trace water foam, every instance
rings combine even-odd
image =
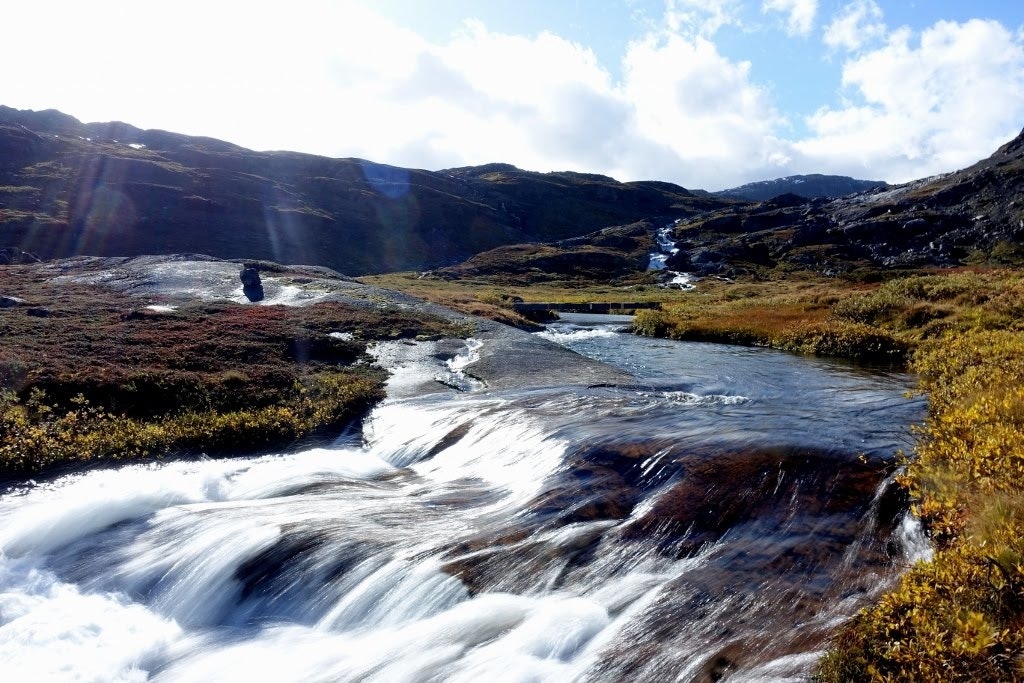
[[[559,344],[566,345],[576,342],[584,341],[593,339],[613,337],[620,333],[616,330],[602,327],[597,328],[562,330],[554,329],[550,329],[537,333],[537,336]]]
[[[147,680],[146,667],[161,657],[171,643],[181,635],[181,629],[173,621],[156,615],[142,606],[130,603],[117,594],[85,594],[76,586],[59,581],[51,572],[38,568],[35,562],[16,561],[0,557],[0,681],[64,681],[75,682],[108,681],[120,683],[134,683]]]

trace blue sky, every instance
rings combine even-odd
[[[35,0],[5,9],[9,31],[0,47],[0,60],[13,67],[0,71],[0,104],[29,109],[57,108],[86,121],[111,120],[225,139],[256,149],[287,149],[431,169],[500,161],[539,171],[569,169],[610,175],[623,180],[658,179],[711,190],[796,173],[834,173],[898,182],[954,170],[985,156],[1024,128],[1024,8],[1006,1],[884,0],[319,0],[224,2],[189,0],[140,2]]]

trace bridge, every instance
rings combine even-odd
[[[517,312],[526,314],[547,311],[604,314],[631,314],[637,310],[648,309],[660,309],[661,304],[657,302],[581,302],[574,303],[552,302],[516,302],[512,303]]]

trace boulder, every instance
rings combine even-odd
[[[258,268],[250,266],[245,266],[240,272],[239,276],[243,286],[243,293],[250,302],[257,302],[264,299],[264,291]]]
[[[11,308],[25,305],[26,303],[24,299],[12,296],[0,295],[0,308]]]
[[[262,284],[258,269],[251,267],[244,267],[240,272],[239,276],[244,288],[257,288],[262,286]]]

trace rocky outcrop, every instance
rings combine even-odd
[[[20,249],[11,247],[0,248],[0,265],[12,265],[36,263],[41,260],[32,254],[25,252]]]
[[[512,276],[521,281],[539,281],[551,278],[576,278],[594,280],[610,280],[643,271],[647,266],[650,254],[655,248],[654,234],[658,225],[655,221],[644,220],[628,225],[611,227],[583,236],[546,244],[522,244],[505,246],[479,254],[460,264],[432,272],[429,276],[445,279],[468,277],[489,277]]]

